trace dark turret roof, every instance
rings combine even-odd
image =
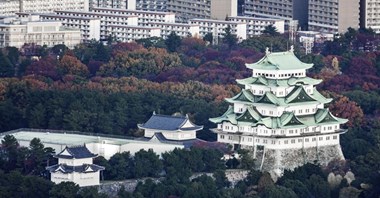
[[[96,157],[98,155],[92,153],[84,146],[70,146],[72,147],[65,146],[67,147],[58,154],[54,156],[58,158],[75,159],[92,158]]]
[[[187,116],[171,116],[165,115],[153,114],[149,120],[144,124],[142,124],[138,125],[139,128],[146,129],[164,130],[169,131],[178,131],[176,130],[184,131],[195,130],[199,130],[203,129],[203,126],[199,126],[195,125],[189,121]],[[190,122],[191,126],[192,127],[184,127],[185,123]]]
[[[46,167],[46,171],[47,170],[51,172],[57,172],[59,171],[63,173],[70,173],[74,172],[87,173],[100,171],[106,169],[102,166],[100,166],[93,164],[85,164],[78,166],[70,166],[66,164],[57,164],[52,166]]]

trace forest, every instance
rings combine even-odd
[[[141,132],[137,128],[137,124],[146,122],[154,111],[161,114],[171,114],[176,113],[189,114],[191,120],[198,125],[203,125],[205,129],[196,134],[200,138],[211,141],[215,140],[215,135],[208,130],[215,127],[208,119],[222,114],[229,105],[223,100],[241,91],[235,80],[252,75],[244,64],[258,61],[264,54],[265,48],[270,46],[272,51],[286,51],[290,44],[286,36],[269,32],[262,36],[247,39],[238,43],[236,37],[227,31],[225,37],[216,45],[207,40],[189,37],[181,38],[172,33],[167,39],[157,38],[142,39],[131,43],[121,43],[111,40],[106,44],[94,41],[81,44],[70,50],[61,44],[49,49],[41,46],[27,45],[20,49],[9,47],[0,49],[0,132],[21,128],[60,129],[106,134],[113,134],[129,136],[142,136]],[[308,71],[308,76],[325,80],[317,87],[324,95],[335,99],[328,105],[333,114],[350,120],[344,127],[349,129],[347,133],[341,136],[341,144],[346,160],[332,162],[328,167],[320,167],[313,164],[308,164],[293,171],[286,172],[277,182],[273,182],[266,173],[251,170],[248,178],[233,188],[226,188],[229,184],[225,182],[224,165],[204,170],[214,173],[215,181],[206,175],[190,181],[185,176],[181,179],[174,173],[187,171],[190,175],[195,169],[184,165],[186,170],[180,170],[164,160],[154,160],[156,169],[166,172],[166,179],[160,183],[148,182],[139,185],[134,193],[120,191],[120,197],[273,197],[280,195],[284,197],[379,197],[380,190],[380,51],[368,50],[370,45],[379,41],[380,37],[370,31],[349,29],[346,33],[315,48],[314,53],[305,55],[300,45],[295,43],[295,53],[303,62],[314,63],[314,67]],[[38,197],[54,197],[48,191],[56,192],[56,197],[62,196],[63,188],[78,189],[72,195],[105,196],[98,194],[92,189],[78,193],[79,189],[71,184],[53,185],[40,177],[46,177],[41,169],[53,151],[43,147],[37,140],[28,148],[17,148],[17,141],[9,137],[9,142],[2,146],[0,152],[1,170],[0,197],[7,197],[9,192],[25,193],[9,197],[25,197],[29,194],[36,193]],[[136,167],[136,159],[125,153],[108,160],[96,159],[105,166],[114,167]],[[161,173],[154,171],[145,176],[136,169],[130,168],[131,171],[120,174],[105,171],[104,178],[112,180],[143,177],[159,177]],[[331,172],[336,176],[344,177],[350,170],[355,176],[355,180],[349,182],[344,178],[333,187],[327,182]],[[201,160],[202,152],[188,154],[177,151],[180,159]],[[237,167],[250,169],[244,157]],[[141,152],[143,158],[155,159],[155,154]],[[39,182],[46,183],[33,189],[28,187]],[[38,188],[39,192],[29,192]]]

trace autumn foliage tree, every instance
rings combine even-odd
[[[86,65],[84,64],[74,56],[66,55],[64,55],[58,64],[58,68],[61,75],[65,75],[69,74],[72,75],[76,75],[84,77],[87,77],[89,74],[89,72]]]

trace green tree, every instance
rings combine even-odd
[[[52,198],[76,198],[78,193],[80,189],[79,185],[72,182],[62,182],[58,184],[53,186],[51,190],[49,192],[49,197]]]
[[[230,183],[227,178],[224,170],[219,170],[221,169],[214,171],[213,176],[215,180],[215,183],[218,189],[223,189],[221,188],[229,187],[230,185]]]
[[[19,144],[16,138],[12,135],[8,135],[10,134],[6,135],[5,135],[3,139],[1,141],[1,149],[2,151],[0,153],[1,157],[5,162],[6,163],[2,164],[2,169],[6,171],[10,171],[16,168],[18,154],[18,150]]]
[[[296,198],[298,197],[295,192],[290,189],[286,188],[282,186],[269,186],[267,189],[266,187],[264,191],[260,193],[260,197],[263,198],[273,198],[277,197],[286,198]]]
[[[129,152],[124,152],[122,153],[117,153],[111,157],[109,161],[110,169],[104,171],[104,173],[105,179],[118,180],[128,179],[133,177],[131,169],[132,171],[133,167],[133,163]]]
[[[88,187],[82,188],[79,190],[78,197],[85,198],[105,198],[109,197],[107,195],[103,193],[99,193],[97,187],[93,186],[94,187]]]
[[[223,38],[223,42],[228,45],[229,49],[230,49],[236,45],[238,41],[237,35],[233,34],[232,29],[230,25],[229,25],[224,29]]]
[[[270,36],[276,36],[280,35],[280,34],[277,29],[276,27],[271,24],[271,25],[266,26],[264,29],[263,34]]]
[[[203,40],[207,42],[212,45],[213,43],[213,34],[209,32],[210,33],[205,34],[205,37],[204,35]]]
[[[330,188],[328,183],[321,176],[313,174],[310,177],[306,182],[306,184],[311,194],[315,197],[330,197]]]
[[[6,57],[0,49],[0,77],[13,77],[15,74],[15,68],[7,56]]]
[[[145,177],[157,177],[162,170],[163,166],[161,160],[160,160],[158,155],[151,149],[147,150],[149,151],[141,150],[135,153],[135,155],[133,159],[134,163],[134,174],[136,178]]]
[[[168,36],[166,40],[165,39],[165,43],[167,47],[167,49],[171,52],[175,52],[177,49],[181,44],[181,39],[175,32],[171,32]]]

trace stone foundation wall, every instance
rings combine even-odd
[[[266,149],[265,147],[262,149],[256,149],[256,162],[255,167],[263,171],[273,172],[274,171],[277,175],[281,175],[285,169],[292,170],[297,167],[307,163],[318,163],[322,165],[326,165],[334,159],[344,159],[343,153],[342,153],[340,145],[334,145],[330,146],[326,146],[298,149],[280,149],[282,150]]]

